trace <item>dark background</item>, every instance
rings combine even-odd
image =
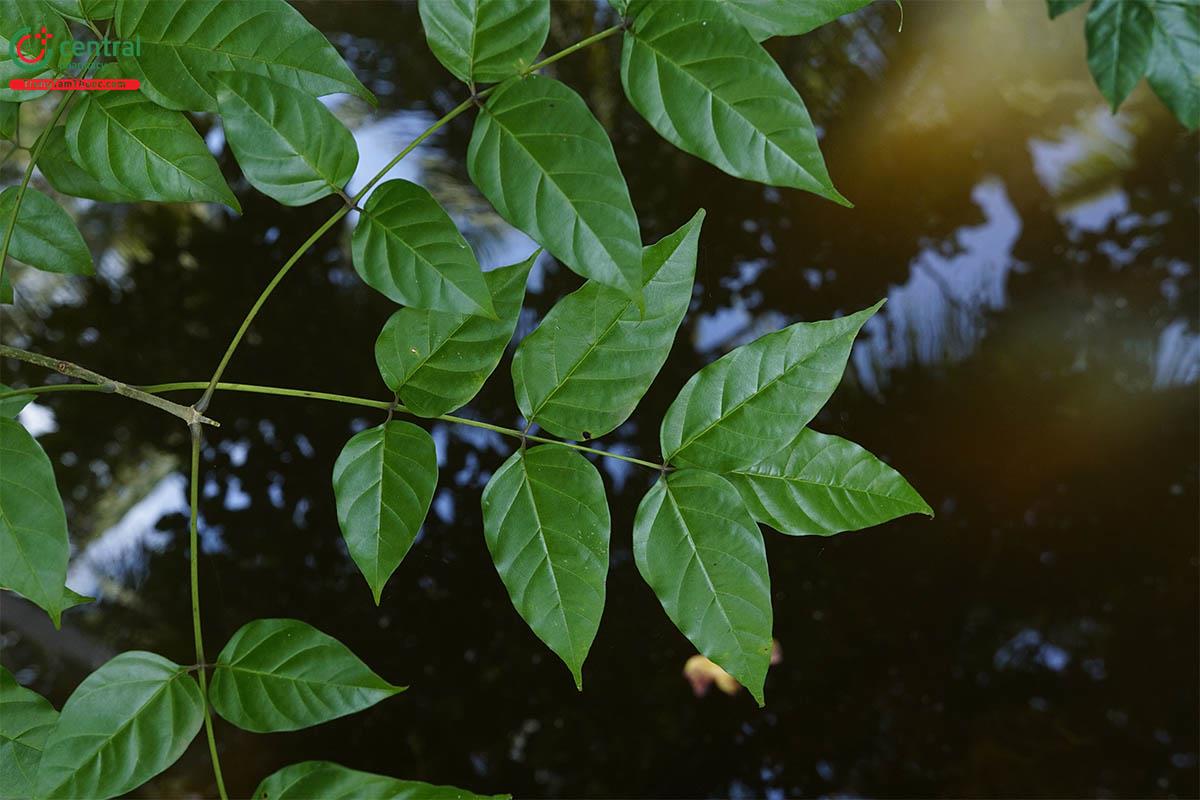
[[[853,211],[806,194],[738,181],[662,142],[622,98],[615,38],[554,65],[554,75],[581,92],[610,133],[649,243],[706,207],[694,301],[668,364],[632,419],[601,445],[655,458],[658,420],[689,375],[730,348],[793,321],[821,319],[890,299],[857,344],[845,381],[813,427],[856,440],[900,469],[938,512],[828,539],[766,534],[782,663],[770,670],[763,710],[746,695],[694,697],[680,670],[692,651],[635,572],[629,541],[633,510],[655,475],[614,461],[603,463],[613,520],[609,600],[581,692],[513,610],[483,542],[478,495],[514,443],[478,430],[433,424],[442,466],[439,491],[422,537],[388,585],[379,609],[342,546],[329,478],[342,443],[383,414],[313,401],[218,394],[203,456],[203,617],[210,658],[237,627],[258,616],[296,616],[342,639],[384,678],[413,688],[365,712],[298,733],[258,736],[216,721],[227,784],[240,797],[276,768],[313,757],[381,773],[522,796],[1194,796],[1198,794],[1198,313],[1197,136],[1186,134],[1143,86],[1114,119],[1086,74],[1080,14],[1050,23],[1042,3],[906,2],[903,33],[895,5],[881,2],[809,36],[769,43],[820,125],[828,168]],[[252,300],[289,253],[338,207],[334,198],[300,209],[284,209],[244,184],[211,119],[199,118],[246,210],[241,218],[217,207],[73,205],[100,269],[87,281],[17,270],[19,308],[4,310],[4,341],[75,361],[132,383],[206,379]],[[99,602],[67,613],[62,634],[20,600],[4,595],[3,663],[58,706],[91,668],[122,649],[151,649],[183,664],[194,661],[187,585],[186,434],[174,419],[113,396],[50,394],[25,416],[54,462],[76,546],[71,585],[101,593]],[[373,340],[394,306],[357,280],[342,226],[307,254],[275,294],[233,361],[226,379],[387,398],[373,362]],[[466,94],[427,52],[414,5],[324,2],[299,7],[345,54],[382,107],[337,97],[334,109],[357,133],[367,175]],[[401,174],[426,184],[458,220],[488,268],[523,258],[532,247],[504,227],[467,180],[463,161],[473,119],[466,114],[411,156]],[[142,798],[215,794],[202,735],[178,764],[137,792]],[[556,3],[548,54],[614,22],[604,4]],[[580,279],[546,258],[532,277],[519,337]],[[510,352],[466,414],[500,424],[518,424],[509,375]],[[3,381],[21,386],[50,380],[37,368],[7,363]],[[6,185],[19,177],[17,158],[2,171]]]

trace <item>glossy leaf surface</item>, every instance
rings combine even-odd
[[[671,620],[702,654],[720,666],[749,690],[761,707],[764,702],[763,687],[772,649],[772,611],[768,568],[762,535],[733,486],[722,477],[708,472],[690,469],[673,472],[653,486],[639,505],[634,524],[633,541],[635,561],[642,576],[654,591]]]
[[[795,535],[827,535],[870,527],[907,514],[918,513],[932,516],[933,512],[911,485],[896,471],[860,446],[848,440],[805,429],[793,443],[758,464],[728,473],[724,476],[737,488],[754,518],[780,532]]]
[[[221,72],[212,74],[226,137],[246,177],[260,191],[287,206],[305,205],[341,189],[352,176],[358,163],[358,151],[352,134],[321,101],[303,91],[252,73]]]
[[[308,761],[287,766],[264,779],[252,796],[266,800],[311,800],[316,797],[325,800],[459,800],[500,800],[509,796],[482,796],[455,787],[434,785],[422,782],[401,780],[381,775],[353,770],[331,762]]]
[[[1185,127],[1194,131],[1200,124],[1200,4],[1186,0],[1175,2],[1161,0],[1152,6],[1155,30],[1147,77],[1152,88]]]
[[[46,741],[38,778],[38,798],[109,798],[129,792],[169,767],[179,758],[200,729],[203,718],[203,699],[197,683],[182,667],[154,653],[135,651],[119,654],[86,678],[64,704],[58,723]]]
[[[758,42],[774,36],[793,36],[803,34],[868,5],[871,0],[718,0],[732,15]]]
[[[595,467],[578,453],[560,445],[544,445],[514,453],[493,476],[484,491],[482,501],[485,534],[489,550],[516,609],[537,636],[567,664],[578,688],[582,688],[582,666],[596,634],[604,606],[610,531],[610,519],[603,483]]]
[[[557,436],[577,440],[599,437],[616,428],[628,418],[657,375],[668,354],[691,299],[699,234],[705,212],[700,211],[683,227],[643,251],[644,313],[629,296],[593,281],[560,300],[518,348],[511,367],[517,402],[523,414]]]
[[[15,138],[20,112],[20,103],[14,102],[0,101],[0,138],[11,139]]]
[[[32,187],[28,187],[21,203],[8,253],[17,260],[43,271],[84,275],[93,273],[92,257],[84,240],[68,213],[52,199]],[[0,192],[0,232],[6,230],[12,217],[19,190],[17,186],[11,186]]]
[[[1114,112],[1146,72],[1149,62],[1154,36],[1154,19],[1149,7],[1141,0],[1096,0],[1087,14],[1085,27],[1088,66],[1101,92],[1108,101]]]
[[[417,308],[478,314],[494,318],[495,314],[487,284],[471,249],[450,218],[426,189],[408,181],[392,180],[379,185],[369,197],[353,234],[352,245],[354,267],[365,282],[397,303]]]
[[[579,95],[557,80],[534,75],[502,86],[491,96],[476,121],[467,156],[470,177],[505,220],[522,230],[577,274],[636,296],[641,283],[641,244],[638,223],[626,184],[607,135]]]
[[[402,691],[403,687],[393,686],[374,673],[342,643],[306,623],[290,619],[259,619],[246,624],[234,634],[219,655],[210,690],[212,707],[225,719],[244,730],[262,732],[297,730],[344,716],[369,707]]]
[[[135,201],[139,199],[136,195],[102,183],[74,162],[67,144],[65,126],[57,126],[48,133],[42,156],[38,163],[38,168],[53,188],[62,193],[77,197],[113,203]]]
[[[318,96],[341,92],[354,94],[374,104],[376,98],[360,83],[326,38],[284,0],[240,0],[231,3],[218,0],[123,0],[117,5],[116,28],[118,38],[130,40],[140,36],[142,53],[136,57],[122,54],[118,60],[126,75],[142,79],[142,92],[160,105],[176,110],[217,111],[217,84],[210,78],[212,72],[233,71],[254,73]]]
[[[394,420],[358,433],[347,442],[333,468],[333,484],[339,525],[351,556],[364,576],[378,606],[384,585],[413,544],[430,505],[437,482],[438,468],[434,441],[424,429],[407,422]]]
[[[633,106],[661,136],[686,151],[739,178],[809,191],[845,205],[850,205],[833,187],[820,152],[816,132],[803,101],[774,60],[721,4],[705,0],[676,0],[662,4],[639,0],[629,5],[634,27],[623,39],[621,81]]]
[[[694,374],[667,410],[661,426],[660,441],[664,457],[672,464],[694,466],[717,471],[729,471],[758,463],[792,442],[820,409],[840,382],[854,338],[863,324],[882,306],[882,301],[871,308],[838,319],[808,323],[798,323],[737,348]]]
[[[36,440],[14,419],[0,415],[0,451],[4,469],[0,477],[0,587],[17,592],[46,611],[58,628],[62,611],[76,603],[64,588],[70,549],[64,508],[56,485],[50,461]]]
[[[395,312],[384,325],[375,345],[376,360],[381,376],[409,411],[423,417],[436,417],[465,405],[476,395],[494,370],[512,336],[521,310],[528,273],[537,257],[537,252],[523,262],[483,274],[499,318],[493,319],[475,315],[407,308]]]
[[[77,102],[68,114],[66,137],[69,150],[75,163],[111,190],[130,197],[161,202],[219,202],[240,212],[240,206],[225,181],[216,162],[204,142],[183,113],[162,108],[147,100],[138,92],[114,92],[92,92]]]
[[[0,667],[0,797],[4,800],[23,800],[34,796],[36,789],[36,779],[46,738],[57,722],[58,713],[44,697],[20,685],[7,669]]]
[[[550,18],[550,0],[420,0],[419,11],[427,42],[431,50],[443,66],[462,81],[487,83],[500,81],[517,74],[533,64],[549,32]]]

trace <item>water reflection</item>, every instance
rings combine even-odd
[[[608,606],[580,693],[514,613],[484,546],[478,492],[514,446],[491,431],[432,423],[442,479],[421,535],[376,609],[338,534],[329,485],[333,460],[351,433],[382,421],[382,413],[299,401],[220,395],[213,407],[223,424],[203,449],[203,593],[210,650],[253,616],[297,616],[344,639],[385,677],[414,687],[393,705],[295,734],[259,738],[218,722],[227,777],[235,792],[247,793],[267,771],[306,758],[520,796],[1196,795],[1197,613],[1198,402],[1197,142],[1140,95],[1115,119],[1099,108],[1085,68],[1079,20],[1048,23],[1039,3],[907,3],[904,34],[887,2],[799,40],[769,43],[819,122],[832,174],[858,207],[850,212],[801,194],[736,182],[658,141],[621,99],[616,42],[554,65],[610,129],[648,243],[671,231],[700,207],[708,209],[692,309],[657,386],[604,446],[628,455],[654,457],[660,416],[690,374],[733,346],[798,320],[825,318],[890,298],[855,350],[847,379],[814,427],[856,439],[903,469],[940,513],[936,521],[902,520],[870,533],[815,541],[768,535],[778,638],[788,643],[788,660],[770,671],[767,709],[715,693],[695,699],[678,672],[692,652],[660,610],[632,564],[631,518],[654,474],[617,460],[597,462],[610,490],[613,534]],[[2,336],[137,382],[203,377],[274,268],[334,210],[337,201],[284,210],[239,183],[243,217],[211,207],[73,206],[101,268],[95,281],[20,272],[23,307],[5,313]],[[190,657],[183,463],[187,436],[170,421],[117,398],[61,395],[26,409],[55,465],[75,545],[71,579],[97,588],[100,602],[69,613],[63,634],[7,596],[1,626],[4,663],[60,704],[91,664],[117,649],[148,648],[185,662]],[[393,307],[358,281],[348,258],[348,229],[323,239],[280,288],[230,368],[230,379],[387,397],[373,362],[373,341]],[[301,3],[301,8],[345,50],[382,107],[335,99],[330,106],[353,130],[362,155],[352,191],[413,135],[464,97],[420,43],[412,5]],[[454,218],[487,268],[525,258],[533,245],[501,221],[471,185],[462,162],[472,123],[463,117],[423,144],[394,174],[425,185]],[[579,279],[544,255],[533,273],[518,339]],[[159,797],[213,793],[201,745],[141,794]],[[506,360],[464,415],[504,425],[519,425]],[[552,50],[612,22],[606,4],[556,4]],[[40,371],[6,364],[5,383],[43,382]],[[224,165],[235,174],[212,121],[201,120]]]

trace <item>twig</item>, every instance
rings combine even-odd
[[[12,358],[56,371],[65,375],[100,386],[105,391],[121,395],[155,407],[179,418],[190,425],[203,424],[219,427],[219,423],[201,414],[193,408],[181,405],[115,380],[70,362],[38,354],[4,345],[0,345],[0,357]]]

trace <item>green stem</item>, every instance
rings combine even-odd
[[[72,89],[60,101],[50,122],[39,135],[32,149],[29,161],[17,192],[12,213],[7,225],[0,250],[0,280],[3,279],[5,265],[22,203],[37,161],[49,136],[49,132],[56,126],[77,90]],[[100,53],[94,52],[80,71],[80,76],[85,75]]]
[[[205,661],[200,615],[199,581],[198,574],[199,549],[198,524],[199,484],[200,475],[199,464],[202,433],[200,425],[194,424],[189,426],[191,434],[189,551],[192,619],[197,663],[203,665]],[[218,792],[221,800],[228,800],[222,774],[212,720],[205,669],[202,665],[196,672],[203,699],[205,731]]]
[[[294,265],[307,250],[354,206],[394,167],[431,135],[503,85],[507,81],[474,94],[449,111],[413,140],[381,169],[351,198],[349,203],[337,212],[300,246],[276,273],[247,313],[237,331],[227,347],[202,396],[195,406],[198,411],[205,412],[228,364],[250,325],[275,289]],[[578,42],[530,66],[508,81],[517,79],[553,63],[583,48],[621,32],[621,26],[613,26]]]
[[[216,385],[216,390],[266,395],[314,399],[387,411],[393,410],[417,417],[412,411],[393,402],[325,392],[249,384],[221,382]],[[542,436],[527,434],[519,430],[454,415],[442,415],[435,418],[441,421],[489,430],[510,437],[539,443],[557,445],[605,457],[612,458],[656,470],[663,470],[663,465],[657,463],[587,446]],[[70,388],[79,391],[101,391],[102,387],[79,384],[44,386],[0,392],[0,401],[12,397],[60,391]],[[209,383],[202,381],[186,381],[140,386],[139,390],[150,395],[178,391],[206,389]]]

